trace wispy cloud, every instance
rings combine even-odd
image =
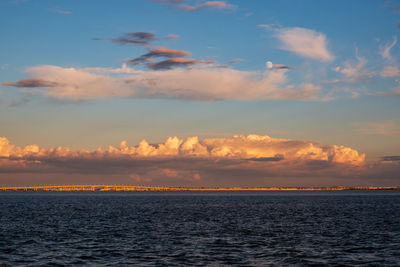
[[[359,56],[357,50],[356,51],[356,56],[357,62],[348,61],[344,63],[343,67],[338,66],[335,68],[333,70],[342,74],[346,76],[346,78],[344,81],[348,82],[353,83],[359,80],[360,78],[368,76],[372,76],[374,74],[368,72],[364,69],[367,64],[367,60],[363,57]]]
[[[282,28],[276,29],[275,37],[279,39],[282,44],[281,49],[289,51],[304,57],[316,60],[328,62],[332,61],[334,59],[334,55],[329,50],[327,46],[328,42],[325,34],[309,29],[295,27],[293,28]]]
[[[64,15],[68,15],[72,14],[72,12],[65,10],[61,9],[57,7],[58,8],[53,8],[49,9],[49,11],[60,14]]]
[[[356,131],[362,134],[372,135],[391,136],[400,136],[400,127],[396,122],[389,120],[390,121],[371,122],[357,123],[353,123],[353,126]]]
[[[147,64],[148,67],[154,70],[169,70],[178,67],[186,67],[184,68],[190,67],[196,64],[213,64],[216,62],[214,61],[204,61],[193,59],[188,59],[176,57],[172,58],[160,61],[161,62],[151,63]]]
[[[176,39],[180,38],[180,36],[175,34],[171,34],[165,37],[167,39]]]
[[[19,80],[19,81],[14,83],[6,82],[5,82],[1,84],[7,86],[22,87],[26,88],[43,87],[51,87],[60,86],[60,84],[56,82],[43,80],[44,79],[38,79],[32,78],[34,79],[25,79]]]
[[[380,54],[382,58],[390,61],[394,59],[392,58],[391,53],[391,49],[396,45],[397,41],[397,37],[395,35],[393,38],[393,42],[391,44],[387,44],[380,47]]]
[[[184,4],[179,6],[182,10],[187,11],[195,11],[201,9],[208,8],[220,10],[226,9],[230,9],[231,10],[236,8],[236,6],[228,3],[224,1],[207,1],[197,5],[190,5]]]
[[[202,1],[204,0],[197,1],[197,4],[193,5],[192,6],[191,1],[185,0],[150,0],[148,1],[160,4],[167,4],[175,6],[184,11],[190,11],[188,12],[196,11],[202,9],[226,10],[234,10],[238,7],[227,2],[229,1]]]
[[[124,44],[147,45],[151,42],[157,40],[156,36],[152,33],[146,32],[129,32],[131,33],[127,33],[120,37],[119,38],[105,39],[109,41]],[[104,40],[104,39],[98,38],[93,38],[93,40]]]
[[[390,88],[392,89],[388,92],[385,92],[381,91],[377,93],[378,95],[383,96],[391,96],[400,97],[400,87],[393,87],[395,88]]]
[[[396,66],[387,66],[380,72],[380,76],[384,78],[391,77],[395,77],[399,76],[400,72],[400,69]]]
[[[229,64],[230,65],[246,61],[247,60],[240,58],[236,58],[238,59],[233,59],[226,62],[226,64]]]
[[[160,57],[170,58],[191,56],[191,53],[187,52],[187,51],[171,49],[163,47],[158,47],[160,48],[153,49],[151,50],[147,53],[139,57],[134,59],[128,60],[129,63],[135,65],[141,63],[150,61],[150,59]]]

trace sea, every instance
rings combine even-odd
[[[400,266],[400,191],[342,191],[240,192],[0,192],[0,266],[290,266]]]

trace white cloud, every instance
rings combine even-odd
[[[328,62],[334,60],[334,55],[328,50],[327,45],[327,39],[325,34],[309,29],[295,27],[293,28],[284,28],[276,30],[276,36],[282,43],[281,49],[286,50],[311,59],[323,61]]]
[[[163,71],[136,71],[125,66],[119,69],[93,68],[80,69],[72,68],[64,68],[56,66],[38,66],[29,68],[27,72],[31,76],[46,82],[52,86],[42,88],[30,88],[28,92],[42,94],[49,97],[76,101],[107,98],[168,98],[201,101],[232,100],[256,100],[283,99],[318,100],[321,88],[312,84],[302,84],[295,86],[287,83],[286,70],[270,70],[265,72],[247,71],[242,71],[230,69],[210,69],[206,68],[178,69]],[[11,85],[16,83],[3,83]]]

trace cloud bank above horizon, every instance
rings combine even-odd
[[[392,173],[399,167],[395,164],[383,164],[379,163],[369,164],[365,162],[365,155],[351,148],[337,145],[327,145],[312,141],[282,139],[256,135],[237,135],[230,138],[209,138],[201,140],[196,136],[189,137],[185,140],[177,137],[168,137],[164,143],[152,144],[143,139],[137,146],[129,146],[126,141],[122,141],[118,147],[99,148],[93,151],[85,150],[71,150],[67,147],[41,148],[35,145],[21,147],[10,144],[9,140],[4,137],[0,138],[0,176],[4,177],[16,175],[26,183],[34,184],[37,180],[28,178],[53,175],[63,178],[54,178],[51,183],[72,183],[67,178],[72,174],[77,177],[97,177],[107,175],[108,182],[138,183],[152,185],[156,184],[173,185],[245,185],[249,186],[264,185],[271,181],[275,184],[284,183],[288,179],[295,180],[299,185],[307,183],[310,179],[317,185],[326,183],[325,179],[330,179],[331,183],[337,182],[337,185],[342,185],[344,180],[351,184],[353,178],[367,177],[380,169],[383,173],[388,171],[386,165]]]

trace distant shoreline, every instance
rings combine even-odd
[[[116,185],[60,185],[56,186],[14,186],[0,187],[0,191],[40,191],[65,192],[88,191],[354,191],[387,190],[400,190],[400,186],[392,187],[378,187],[374,186],[368,187],[340,187],[342,186],[334,187],[171,187],[149,186],[138,186]]]

